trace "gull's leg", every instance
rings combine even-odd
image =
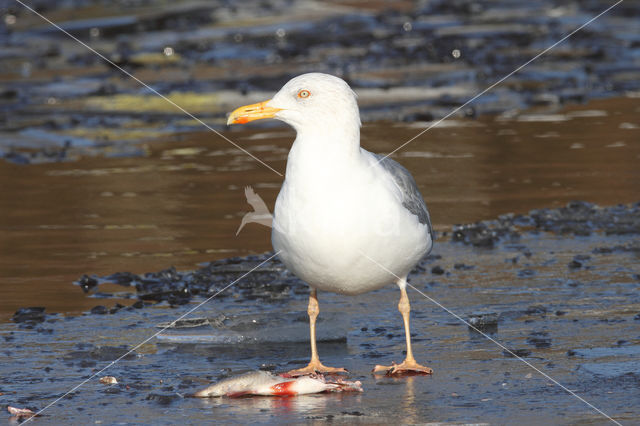
[[[432,374],[433,370],[431,368],[423,366],[417,363],[413,356],[411,342],[409,316],[410,318],[410,305],[406,290],[406,276],[404,279],[397,281],[401,291],[401,297],[398,306],[398,308],[403,317],[407,347],[405,360],[400,364],[393,363],[389,366],[376,365],[373,370],[374,373],[380,372],[384,372],[389,375],[409,373],[428,374]]]
[[[317,317],[319,313],[319,305],[317,299],[317,290],[312,288],[309,299],[308,312],[310,323],[311,360],[307,366],[303,368],[289,371],[288,374],[294,377],[299,376],[318,373],[329,373],[348,372],[343,368],[326,367],[320,362],[317,351],[316,340],[316,331],[315,326]]]

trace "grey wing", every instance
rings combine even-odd
[[[432,241],[435,239],[429,213],[427,207],[414,179],[410,172],[399,163],[392,159],[379,154],[373,154],[376,160],[389,174],[393,179],[395,183],[399,188],[402,194],[402,204],[407,210],[418,217],[420,223],[427,225]]]

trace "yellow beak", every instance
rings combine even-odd
[[[276,113],[282,109],[265,106],[270,101],[268,100],[259,103],[243,106],[236,109],[230,114],[227,121],[227,125],[236,124],[244,124],[256,120],[268,118],[273,118]]]

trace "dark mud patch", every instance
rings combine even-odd
[[[103,277],[83,275],[76,283],[86,293],[97,294],[101,284],[117,284],[134,290],[138,301],[130,306],[137,308],[146,306],[137,302],[147,302],[151,304],[165,302],[172,306],[184,305],[195,297],[206,298],[218,293],[218,298],[239,297],[245,300],[260,300],[271,302],[286,300],[295,294],[302,294],[307,292],[305,284],[289,273],[277,258],[270,259],[274,253],[268,253],[261,255],[254,255],[243,258],[238,257],[210,262],[196,270],[179,272],[173,267],[160,271],[139,275],[127,272],[120,272]],[[101,306],[94,307],[96,314],[114,313]],[[226,292],[220,291],[234,281],[239,281]],[[246,280],[237,280],[242,276],[253,270]],[[100,292],[100,297],[109,297],[109,293]],[[121,297],[121,293],[112,293],[111,297]]]
[[[22,308],[17,311],[16,312],[11,319],[17,323],[25,323],[29,325],[33,325],[39,323],[44,322],[46,318],[45,307],[25,307],[27,308]]]
[[[538,209],[530,211],[529,214],[518,215],[510,214],[501,216],[496,220],[485,221],[468,225],[457,225],[453,227],[451,241],[460,242],[478,247],[493,248],[498,242],[517,242],[522,232],[544,231],[562,235],[581,236],[588,236],[595,232],[603,232],[609,235],[640,235],[640,202],[630,205],[621,205],[610,207],[601,207],[592,203],[580,201],[575,201],[570,203],[565,207],[554,209]],[[589,255],[579,254],[567,265],[572,269],[577,269],[590,259]],[[631,242],[627,248],[620,247],[616,249],[634,251],[637,243]],[[601,248],[596,250],[601,253],[611,252],[615,249]]]
[[[470,329],[474,331],[480,331],[486,333],[496,333],[498,330],[499,314],[492,312],[487,313],[474,313],[469,316],[468,321],[470,325]]]
[[[64,361],[66,361],[67,365],[72,365],[76,364],[82,367],[95,367],[98,361],[112,361],[117,359],[126,360],[132,360],[136,358],[135,352],[130,351],[130,349],[124,346],[115,347],[113,346],[104,346],[90,347],[94,345],[84,345],[82,344],[75,346],[81,349],[68,352],[63,357]]]

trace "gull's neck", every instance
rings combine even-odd
[[[339,122],[335,123],[323,122],[308,123],[302,128],[296,128],[297,136],[289,153],[287,165],[287,179],[296,179],[315,176],[314,180],[322,180],[343,175],[347,173],[359,159],[360,153],[360,130],[358,121],[349,126]]]
[[[360,119],[356,109],[354,114],[342,113],[344,114],[334,114],[318,115],[314,117],[313,121],[307,121],[303,123],[292,123],[297,133],[293,148],[300,151],[306,151],[311,152],[326,159],[328,157],[336,157],[335,160],[348,159],[358,154],[360,145]]]

